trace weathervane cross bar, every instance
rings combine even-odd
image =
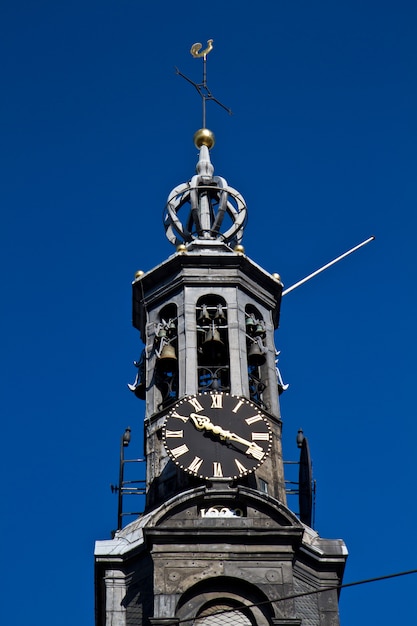
[[[195,58],[203,58],[203,78],[201,83],[196,83],[186,76],[176,68],[176,73],[193,85],[202,99],[202,127],[206,129],[206,102],[210,100],[214,101],[231,115],[232,113],[231,109],[226,106],[213,96],[207,85],[207,55],[213,48],[213,39],[209,39],[207,42],[207,47],[201,51],[202,45],[200,42],[193,44],[190,50],[190,54]]]

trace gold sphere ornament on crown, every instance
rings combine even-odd
[[[245,250],[243,245],[239,244],[237,244],[234,248],[234,252],[236,252],[238,254],[244,254]]]
[[[210,150],[214,146],[215,142],[215,137],[213,132],[206,128],[201,128],[196,131],[193,137],[194,144],[198,150],[203,146],[205,146]]]
[[[140,279],[144,274],[144,271],[140,270],[139,270],[137,271],[136,271],[134,276],[135,280],[135,281]]]

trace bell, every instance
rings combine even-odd
[[[217,325],[226,325],[227,323],[226,317],[223,311],[223,308],[221,304],[218,304],[214,320]]]
[[[167,343],[163,347],[158,357],[157,366],[159,370],[167,372],[172,372],[176,370],[177,364],[177,359],[175,349],[172,344]]]
[[[265,328],[262,322],[258,321],[253,331],[255,336],[264,336],[265,334]]]
[[[163,327],[161,327],[158,331],[156,336],[157,336],[158,340],[159,339],[165,338],[167,334],[166,329]]]
[[[249,365],[260,366],[264,364],[266,360],[265,354],[258,342],[252,342],[249,349],[248,354],[248,361]]]
[[[246,319],[246,329],[248,333],[252,333],[255,327],[256,326],[255,321],[252,316],[248,316]]]
[[[204,341],[201,347],[202,352],[204,356],[210,361],[210,363],[214,364],[223,358],[225,354],[226,349],[223,341],[221,340],[219,331],[214,328],[207,331],[205,337]]]
[[[200,326],[209,324],[211,323],[211,319],[208,313],[207,307],[206,303],[201,306],[201,312],[197,320],[197,321]]]

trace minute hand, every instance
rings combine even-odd
[[[248,446],[247,454],[250,454],[258,458],[260,453],[264,454],[262,447],[253,442],[247,440],[234,433],[225,431],[225,439],[239,443]]]
[[[221,440],[225,440],[234,441],[248,447],[246,454],[250,455],[259,460],[261,460],[265,454],[264,449],[255,443],[245,439],[236,434],[224,429],[218,425],[214,425],[207,416],[191,413],[190,418],[198,430],[205,430],[219,436]]]

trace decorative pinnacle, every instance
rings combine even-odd
[[[201,42],[192,45],[190,52],[193,58],[203,58],[203,79],[201,83],[196,83],[182,73],[176,67],[176,72],[194,87],[202,99],[203,111],[203,125],[194,135],[194,143],[199,152],[196,174],[191,180],[174,188],[169,195],[164,214],[164,225],[168,240],[177,247],[177,253],[184,254],[188,249],[187,244],[193,244],[190,250],[194,249],[195,245],[226,244],[238,254],[243,254],[244,250],[240,243],[246,222],[247,212],[246,204],[242,196],[228,184],[224,178],[214,175],[214,168],[210,158],[210,150],[215,144],[214,133],[206,127],[206,102],[211,99],[231,114],[232,112],[212,95],[207,85],[206,66],[207,56],[213,47],[213,40],[209,39],[203,51]],[[183,209],[188,206],[188,217],[184,215]]]
[[[191,55],[195,58],[203,58],[203,77],[201,83],[196,83],[182,73],[176,68],[176,73],[193,85],[199,94],[202,100],[202,128],[206,129],[206,102],[210,100],[214,101],[231,115],[232,111],[213,96],[207,84],[207,56],[213,48],[213,39],[209,39],[207,42],[207,47],[201,51],[202,45],[201,43],[197,43],[193,44],[190,50]]]

